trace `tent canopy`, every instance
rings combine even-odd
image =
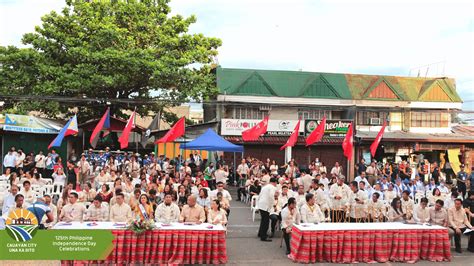
[[[206,132],[194,140],[180,146],[180,149],[199,150],[215,151],[234,152],[243,152],[243,146],[233,144],[227,141],[221,137],[214,131],[212,129],[208,129]]]

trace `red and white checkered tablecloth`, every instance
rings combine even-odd
[[[130,264],[151,264],[155,265],[162,264],[223,264],[227,262],[226,244],[225,231],[211,230],[207,231],[201,230],[156,230],[148,231],[139,236],[128,230],[114,230],[111,232],[115,235],[114,244],[114,249],[105,261],[63,261],[64,265],[104,264],[108,265],[113,264],[129,265]]]
[[[291,242],[291,256],[294,262],[305,263],[327,262],[336,263],[354,263],[363,262],[367,263],[392,261],[413,263],[419,260],[440,261],[450,261],[451,257],[450,244],[447,229],[438,228],[428,229],[378,229],[350,230],[346,229],[338,230],[306,230],[300,227],[293,227]]]

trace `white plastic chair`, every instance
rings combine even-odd
[[[52,195],[54,192],[54,186],[52,185],[45,185],[43,188],[44,195]]]
[[[253,195],[255,196],[252,196],[251,201],[251,205],[252,219],[253,223],[255,220],[255,215],[258,210],[258,198],[259,196],[257,195]]]

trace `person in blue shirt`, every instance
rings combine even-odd
[[[31,206],[27,208],[27,210],[33,213],[38,221],[39,229],[45,229],[44,225],[41,222],[44,216],[46,215],[47,219],[46,218],[46,223],[51,223],[54,219],[51,209],[44,201],[44,198],[40,197],[38,197],[36,202],[31,205]]]
[[[458,191],[460,191],[463,199],[465,198],[466,194],[466,180],[468,179],[468,175],[466,171],[463,169],[465,168],[464,164],[461,164],[460,166],[460,170],[457,174],[457,183]]]

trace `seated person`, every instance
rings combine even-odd
[[[69,203],[64,206],[61,210],[60,217],[59,215],[59,220],[65,222],[82,222],[85,214],[86,210],[85,206],[81,203],[78,202],[78,194],[75,192],[71,192],[68,197],[69,201]]]
[[[174,203],[173,202],[173,198],[171,194],[166,194],[164,197],[164,201],[160,204],[158,206],[155,212],[155,220],[158,222],[165,223],[178,222],[180,217],[180,210],[178,206]]]
[[[110,220],[109,219],[109,208],[107,204],[102,205],[102,200],[101,196],[97,195],[94,199],[92,203],[94,204],[90,205],[86,212],[86,221],[99,221],[101,222]]]
[[[179,222],[186,222],[199,223],[197,224],[204,223],[206,220],[206,216],[204,210],[204,208],[197,204],[196,201],[197,201],[195,196],[191,194],[188,198],[188,204],[183,206],[182,210],[180,215]]]
[[[286,207],[282,209],[281,214],[282,218],[281,227],[283,232],[283,236],[285,241],[286,247],[286,254],[289,255],[291,250],[290,249],[290,240],[292,228],[294,224],[298,224],[301,219],[299,212],[296,206],[297,206],[296,199],[292,197],[288,201]]]
[[[110,220],[111,222],[122,223],[126,223],[132,220],[132,212],[130,206],[123,201],[125,201],[124,194],[120,193],[119,193],[115,195],[116,202],[110,209]]]
[[[320,208],[316,203],[315,205],[315,197],[312,193],[308,193],[307,195],[306,193],[306,204],[303,205],[300,210],[301,215],[301,219],[303,223],[319,223],[324,221],[325,217]]]

